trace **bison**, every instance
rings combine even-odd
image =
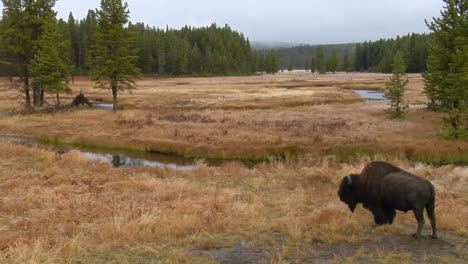
[[[437,238],[436,227],[436,219],[434,210],[435,206],[435,190],[433,185],[428,181],[405,171],[391,164],[381,161],[375,161],[366,165],[360,174],[352,174],[345,176],[341,182],[338,192],[340,200],[348,205],[349,208],[353,213],[357,204],[362,203],[364,207],[372,212],[376,225],[392,224],[397,210],[406,212],[412,210],[418,223],[417,232],[413,235],[416,239],[420,237],[425,222],[423,212],[425,207],[432,226],[432,238]]]

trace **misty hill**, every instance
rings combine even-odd
[[[309,60],[313,57],[317,57],[317,51],[319,47],[322,47],[324,52],[325,58],[327,58],[331,55],[334,50],[336,51],[340,60],[344,60],[343,59],[346,53],[348,56],[353,57],[355,45],[357,44],[353,43],[347,44],[337,44],[315,45],[300,45],[292,47],[287,48],[287,47],[278,48],[277,53],[280,59],[282,67],[286,68],[288,65],[292,64],[294,69],[304,69],[306,59]]]
[[[311,58],[316,58],[319,48],[323,48],[325,61],[335,52],[338,54],[339,64],[338,70],[355,71],[382,72],[391,72],[391,65],[394,57],[399,51],[403,55],[407,68],[407,72],[424,72],[426,69],[426,62],[428,54],[428,48],[433,39],[432,34],[418,34],[414,33],[403,36],[399,36],[389,39],[382,39],[375,41],[368,41],[361,43],[335,44],[315,45],[306,45],[286,46],[275,48],[277,54],[281,63],[281,67],[285,69],[290,65],[295,69],[305,69],[306,60],[310,62]],[[269,49],[260,49],[256,51],[262,54],[268,53]]]
[[[251,45],[254,50],[276,49],[282,48],[286,48],[293,47],[298,45],[297,43],[283,42],[263,42],[251,41]]]

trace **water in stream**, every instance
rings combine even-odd
[[[367,102],[375,101],[388,100],[387,96],[386,98],[384,92],[376,90],[362,90],[356,89],[358,90],[351,90],[353,91],[365,98]]]
[[[107,154],[77,150],[75,149],[70,152],[76,152],[91,160],[100,160],[105,161],[114,167],[128,167],[130,168],[147,166],[148,167],[157,167],[155,168],[165,167],[173,169],[185,171],[190,170],[194,168],[194,166],[189,164],[183,165],[174,161],[175,162],[170,162],[152,161],[147,159],[139,158],[133,158],[125,155],[119,154]],[[184,164],[186,162],[181,162]]]
[[[113,167],[139,167],[143,166],[154,167],[166,167],[178,170],[190,170],[194,168],[195,159],[187,158],[180,155],[172,154],[150,153],[135,151],[126,151],[124,150],[114,151],[106,149],[60,145],[48,145],[39,143],[35,137],[30,135],[12,134],[0,134],[0,142],[3,142],[31,147],[45,148],[45,149],[57,151],[57,153],[62,153],[71,152],[78,153],[91,160],[101,160],[106,162]],[[211,166],[219,166],[223,161],[207,161],[206,163]]]

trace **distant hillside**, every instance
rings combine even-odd
[[[300,45],[288,48],[278,48],[277,53],[280,59],[282,67],[286,68],[291,63],[295,69],[304,69],[305,65],[305,59],[309,60],[313,57],[317,56],[317,49],[322,46],[326,58],[330,56],[335,49],[341,62],[347,52],[350,59],[354,56],[355,43],[350,43],[348,44],[338,44],[316,45]]]
[[[299,45],[288,47],[284,47],[274,48],[279,58],[282,68],[286,69],[291,63],[294,69],[304,69],[306,60],[310,62],[312,57],[317,57],[318,50],[321,46],[324,52],[325,62],[332,54],[334,50],[337,53],[339,62],[338,70],[376,72],[382,72],[389,73],[392,69],[392,62],[395,55],[399,52],[403,55],[407,68],[407,72],[416,73],[424,72],[426,69],[426,62],[428,54],[428,48],[433,38],[432,34],[421,34],[414,33],[389,39],[382,39],[375,41],[366,41],[362,43],[335,44],[317,45]],[[257,52],[261,54],[267,54],[270,49],[258,49]],[[345,61],[346,54],[348,55]]]
[[[261,42],[251,41],[251,45],[253,49],[258,50],[272,49],[285,48],[292,47],[297,45],[297,43],[279,42]]]

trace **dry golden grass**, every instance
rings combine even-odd
[[[436,187],[438,225],[444,240],[459,245],[468,235],[466,220],[468,216],[468,168],[452,166],[437,167],[409,164],[407,160],[436,156],[467,156],[468,142],[446,140],[441,137],[442,115],[424,110],[415,103],[426,100],[422,94],[423,81],[420,75],[411,75],[406,98],[411,104],[409,116],[403,120],[388,120],[385,114],[386,102],[364,103],[363,99],[347,89],[383,89],[388,76],[384,74],[358,74],[312,75],[300,71],[272,76],[146,79],[139,82],[139,88],[133,94],[123,93],[119,95],[121,109],[116,115],[106,110],[84,109],[46,114],[19,115],[10,110],[22,107],[10,99],[16,94],[10,92],[0,93],[0,133],[28,134],[59,138],[66,142],[120,148],[174,152],[190,156],[259,159],[275,154],[299,157],[297,162],[271,162],[248,169],[237,163],[228,163],[218,168],[208,167],[200,160],[194,170],[183,172],[160,168],[114,169],[103,163],[87,160],[77,154],[58,155],[53,152],[0,143],[0,263],[209,263],[208,259],[199,256],[193,252],[219,247],[230,247],[240,240],[249,241],[266,252],[272,263],[288,263],[288,258],[298,259],[315,256],[324,250],[322,245],[365,245],[378,242],[387,236],[407,236],[416,229],[413,214],[398,214],[394,225],[372,228],[372,215],[361,207],[352,215],[336,194],[339,181],[346,174],[359,171],[372,158],[385,159],[433,182]],[[110,101],[110,91],[95,89],[88,78],[78,78],[72,86],[75,94],[82,90],[90,99]],[[381,262],[414,261],[413,251],[391,252],[382,247],[368,252]],[[337,262],[350,263],[361,260],[363,253],[358,250],[345,258],[337,258]],[[358,152],[358,158],[346,159]],[[450,256],[443,256],[445,261],[453,260]],[[70,95],[64,98],[64,102],[72,100]]]
[[[332,158],[318,160],[306,159],[298,163],[283,163],[259,164],[252,170],[235,163],[228,163],[219,168],[210,168],[199,162],[193,171],[183,172],[160,168],[114,169],[101,162],[87,160],[74,152],[58,156],[53,152],[0,143],[0,263],[207,263],[207,259],[194,256],[191,252],[198,249],[205,250],[214,247],[229,247],[238,239],[246,239],[266,250],[274,263],[287,263],[285,257],[292,257],[303,249],[313,256],[316,249],[314,240],[324,244],[338,243],[367,243],[389,233],[407,236],[415,230],[415,220],[411,214],[398,213],[395,225],[373,228],[370,212],[359,207],[353,215],[337,197],[337,187],[344,174],[360,171],[369,160],[365,158],[350,164],[340,163]],[[441,239],[451,240],[443,234],[449,231],[461,237],[467,237],[468,199],[468,168],[450,166],[438,168],[422,165],[413,166],[394,159],[395,164],[432,181],[436,187],[438,227],[441,231]],[[381,252],[376,255],[396,260],[403,255]]]
[[[424,156],[429,162],[433,156],[442,155],[464,156],[468,148],[468,142],[443,140],[438,134],[443,133],[441,115],[423,109],[414,103],[426,100],[423,94],[423,78],[417,74],[409,75],[410,82],[405,99],[412,104],[408,118],[402,121],[388,119],[383,110],[388,107],[386,102],[365,103],[359,96],[345,88],[374,88],[383,89],[389,75],[364,73],[317,75],[300,72],[279,74],[245,77],[181,78],[146,79],[139,82],[139,87],[132,94],[120,93],[120,105],[123,109],[116,115],[106,110],[87,110],[63,112],[52,114],[21,115],[1,117],[0,133],[16,133],[58,137],[65,141],[126,148],[149,149],[162,152],[171,152],[197,157],[258,159],[277,154],[284,156],[301,156],[307,153],[321,154],[328,151],[333,152],[336,146],[351,148],[360,147],[381,153],[401,155],[414,160]],[[110,101],[111,95],[108,90],[96,89],[88,78],[78,78],[72,86],[75,92],[83,91],[89,98]]]

